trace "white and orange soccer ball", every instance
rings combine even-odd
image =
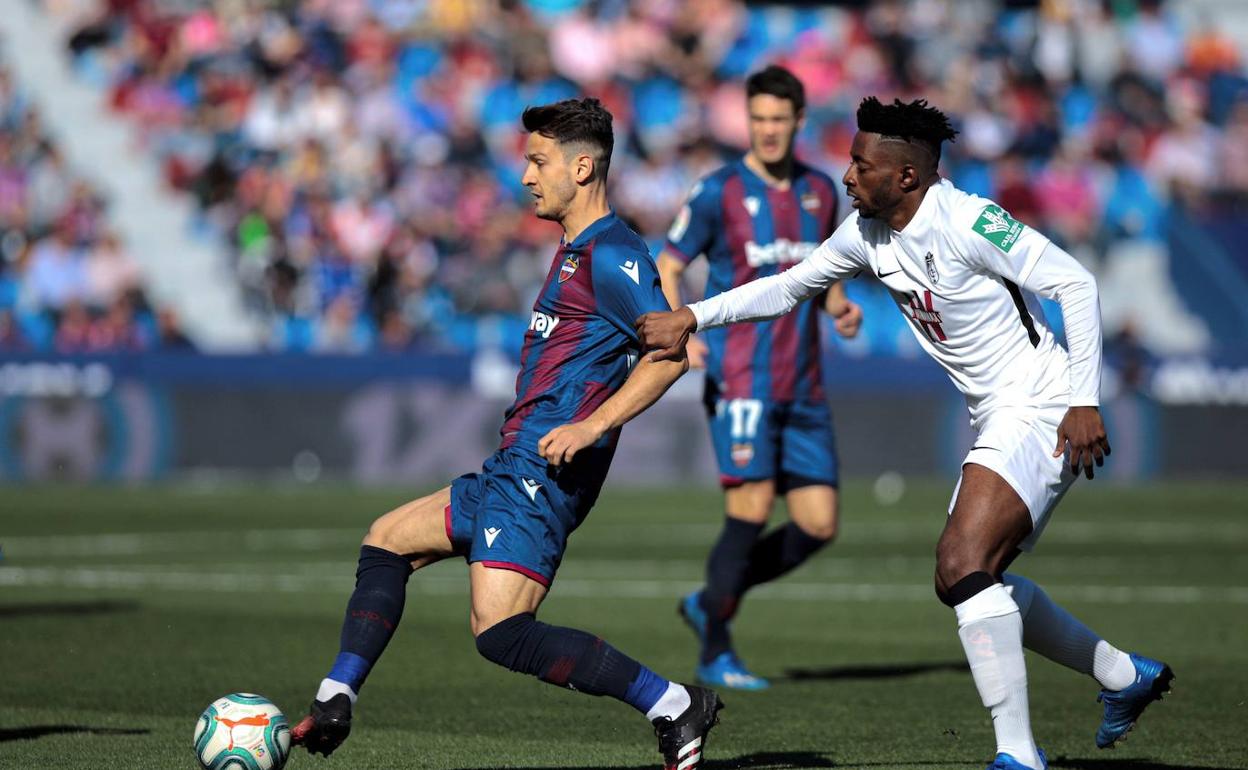
[[[233,693],[215,700],[201,715],[195,729],[193,747],[200,765],[206,770],[280,770],[288,760],[291,738],[287,718],[275,704],[262,696],[248,693]]]

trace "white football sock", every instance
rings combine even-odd
[[[1119,650],[1101,638],[1063,608],[1052,601],[1045,591],[1029,579],[1008,573],[1003,580],[1019,607],[1023,623],[1023,643],[1026,648],[1033,650],[1058,663],[1085,674],[1091,675],[1105,688],[1112,691],[1120,690],[1134,683],[1136,672],[1129,655]]]
[[[324,678],[320,684],[315,699],[318,701],[324,702],[329,700],[336,695],[345,693],[349,698],[354,706],[358,696],[356,692],[344,683],[327,678]]]
[[[1022,623],[1018,608],[1003,585],[995,584],[955,606],[959,633],[975,683],[984,704],[991,712],[999,753],[1006,753],[1025,766],[1039,769],[1040,763],[1030,725],[1027,682],[1022,643]]]
[[[685,687],[674,682],[669,682],[667,690],[646,714],[646,719],[651,721],[663,717],[667,717],[674,720],[682,714],[691,704],[691,698]]]

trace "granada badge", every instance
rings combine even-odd
[[[572,278],[579,266],[579,258],[573,254],[566,256],[561,266],[558,281],[560,284]]]

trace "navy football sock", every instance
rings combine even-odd
[[[749,556],[749,564],[744,581],[744,590],[773,580],[787,573],[802,563],[830,541],[809,535],[792,521],[785,525],[777,528],[756,543]]]
[[[522,613],[503,620],[478,635],[476,641],[478,650],[483,657],[512,671],[533,675],[546,682],[596,696],[606,695],[628,703],[643,713],[649,711],[667,690],[668,682],[600,638],[579,630],[554,626],[537,621],[532,613]]]
[[[344,684],[357,694],[372,667],[380,657],[391,638],[401,618],[405,600],[406,584],[413,570],[408,559],[384,549],[366,545],[361,547],[356,577],[356,586],[347,606],[341,633],[340,651],[327,678]]]
[[[698,599],[707,617],[707,636],[701,657],[703,663],[709,662],[732,648],[727,623],[735,614],[739,600],[745,588],[744,580],[749,563],[749,554],[764,526],[727,516],[720,536],[708,558],[706,586]]]

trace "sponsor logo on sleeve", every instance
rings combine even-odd
[[[991,203],[982,210],[979,217],[973,226],[973,230],[995,245],[1004,252],[1008,253],[1021,235],[1024,229],[1024,225],[1011,217],[1003,208]]]

